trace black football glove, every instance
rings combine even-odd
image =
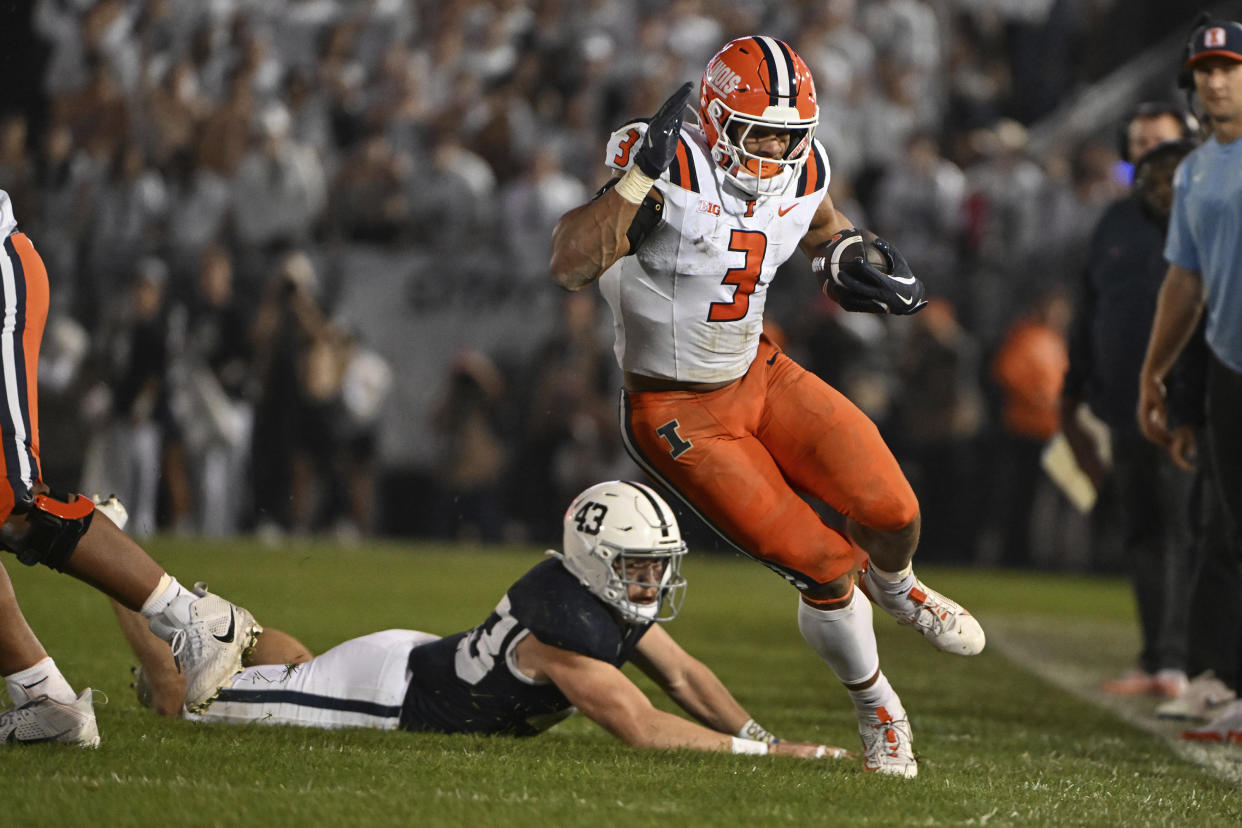
[[[635,158],[635,163],[642,173],[653,179],[658,178],[671,164],[676,154],[684,110],[692,90],[692,83],[686,82],[671,96],[649,120],[647,130]]]
[[[847,311],[904,315],[915,313],[927,304],[924,285],[913,274],[904,256],[889,243],[868,232],[851,228],[839,232],[812,258],[812,269],[823,278],[823,291]],[[883,267],[869,261],[868,245],[883,259]]]

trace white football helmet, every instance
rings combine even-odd
[[[618,610],[627,622],[669,621],[676,616],[683,600],[686,582],[680,571],[681,561],[687,550],[672,509],[656,492],[644,484],[626,481],[608,481],[593,486],[580,493],[568,507],[564,520],[562,560],[567,570],[577,577],[597,597]],[[646,603],[631,601],[629,591],[630,585],[658,589],[654,599]],[[652,561],[660,564],[656,580],[642,580],[644,564],[650,574]]]

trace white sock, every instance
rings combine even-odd
[[[905,712],[900,700],[884,675],[881,671],[876,680],[870,687],[856,691],[849,691],[851,697],[857,710],[864,710],[882,707],[895,719],[905,718]]]
[[[912,564],[908,564],[900,571],[893,573],[881,569],[872,562],[867,567],[868,587],[878,587],[883,592],[894,595],[903,595],[916,585],[912,569]]]
[[[145,601],[140,611],[141,615],[145,618],[150,619],[160,614],[168,607],[171,602],[181,595],[192,594],[183,588],[175,578],[166,573],[161,578],[159,583]]]
[[[798,622],[802,637],[826,663],[841,682],[848,685],[863,682],[875,675],[879,668],[879,657],[872,621],[871,605],[855,588],[848,604],[838,609],[828,610],[815,609],[799,599]]]
[[[33,666],[4,677],[8,692],[15,707],[19,707],[31,700],[45,695],[57,701],[71,703],[75,700],[77,695],[61,673],[51,657],[46,657]]]

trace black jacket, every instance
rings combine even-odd
[[[1142,209],[1138,194],[1131,194],[1111,204],[1097,224],[1088,251],[1083,283],[1070,336],[1070,366],[1065,379],[1064,394],[1084,400],[1098,417],[1114,429],[1137,430],[1138,380],[1147,347],[1159,293],[1168,266],[1163,256],[1165,228]],[[1166,379],[1168,391],[1170,426],[1202,422],[1204,352],[1202,327]]]

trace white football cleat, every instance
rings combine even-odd
[[[1170,719],[1209,720],[1237,698],[1236,693],[1215,676],[1214,671],[1208,670],[1192,679],[1180,695],[1157,706],[1155,710],[1156,717]]]
[[[914,627],[937,648],[945,652],[966,656],[975,655],[984,649],[986,638],[981,626],[971,614],[958,604],[932,589],[916,578],[912,587],[903,594],[887,592],[868,566],[863,575],[864,591],[872,601],[898,620],[900,624]]]
[[[185,707],[192,712],[199,712],[207,707],[230,678],[243,670],[243,658],[253,647],[262,629],[250,612],[208,591],[206,583],[195,583],[192,595],[183,595],[176,599],[160,614],[151,619],[150,628],[156,635],[170,643],[175,662],[186,678]]]
[[[893,718],[884,706],[858,710],[859,730],[862,739],[864,756],[863,769],[869,772],[908,778],[916,778],[918,771],[917,762],[913,752],[911,727],[903,712],[902,718]]]
[[[87,688],[71,703],[63,703],[44,696],[37,697],[18,708],[0,714],[0,742],[6,743],[23,744],[54,742],[73,744],[86,748],[95,748],[100,744],[100,739],[93,707],[93,689]]]

